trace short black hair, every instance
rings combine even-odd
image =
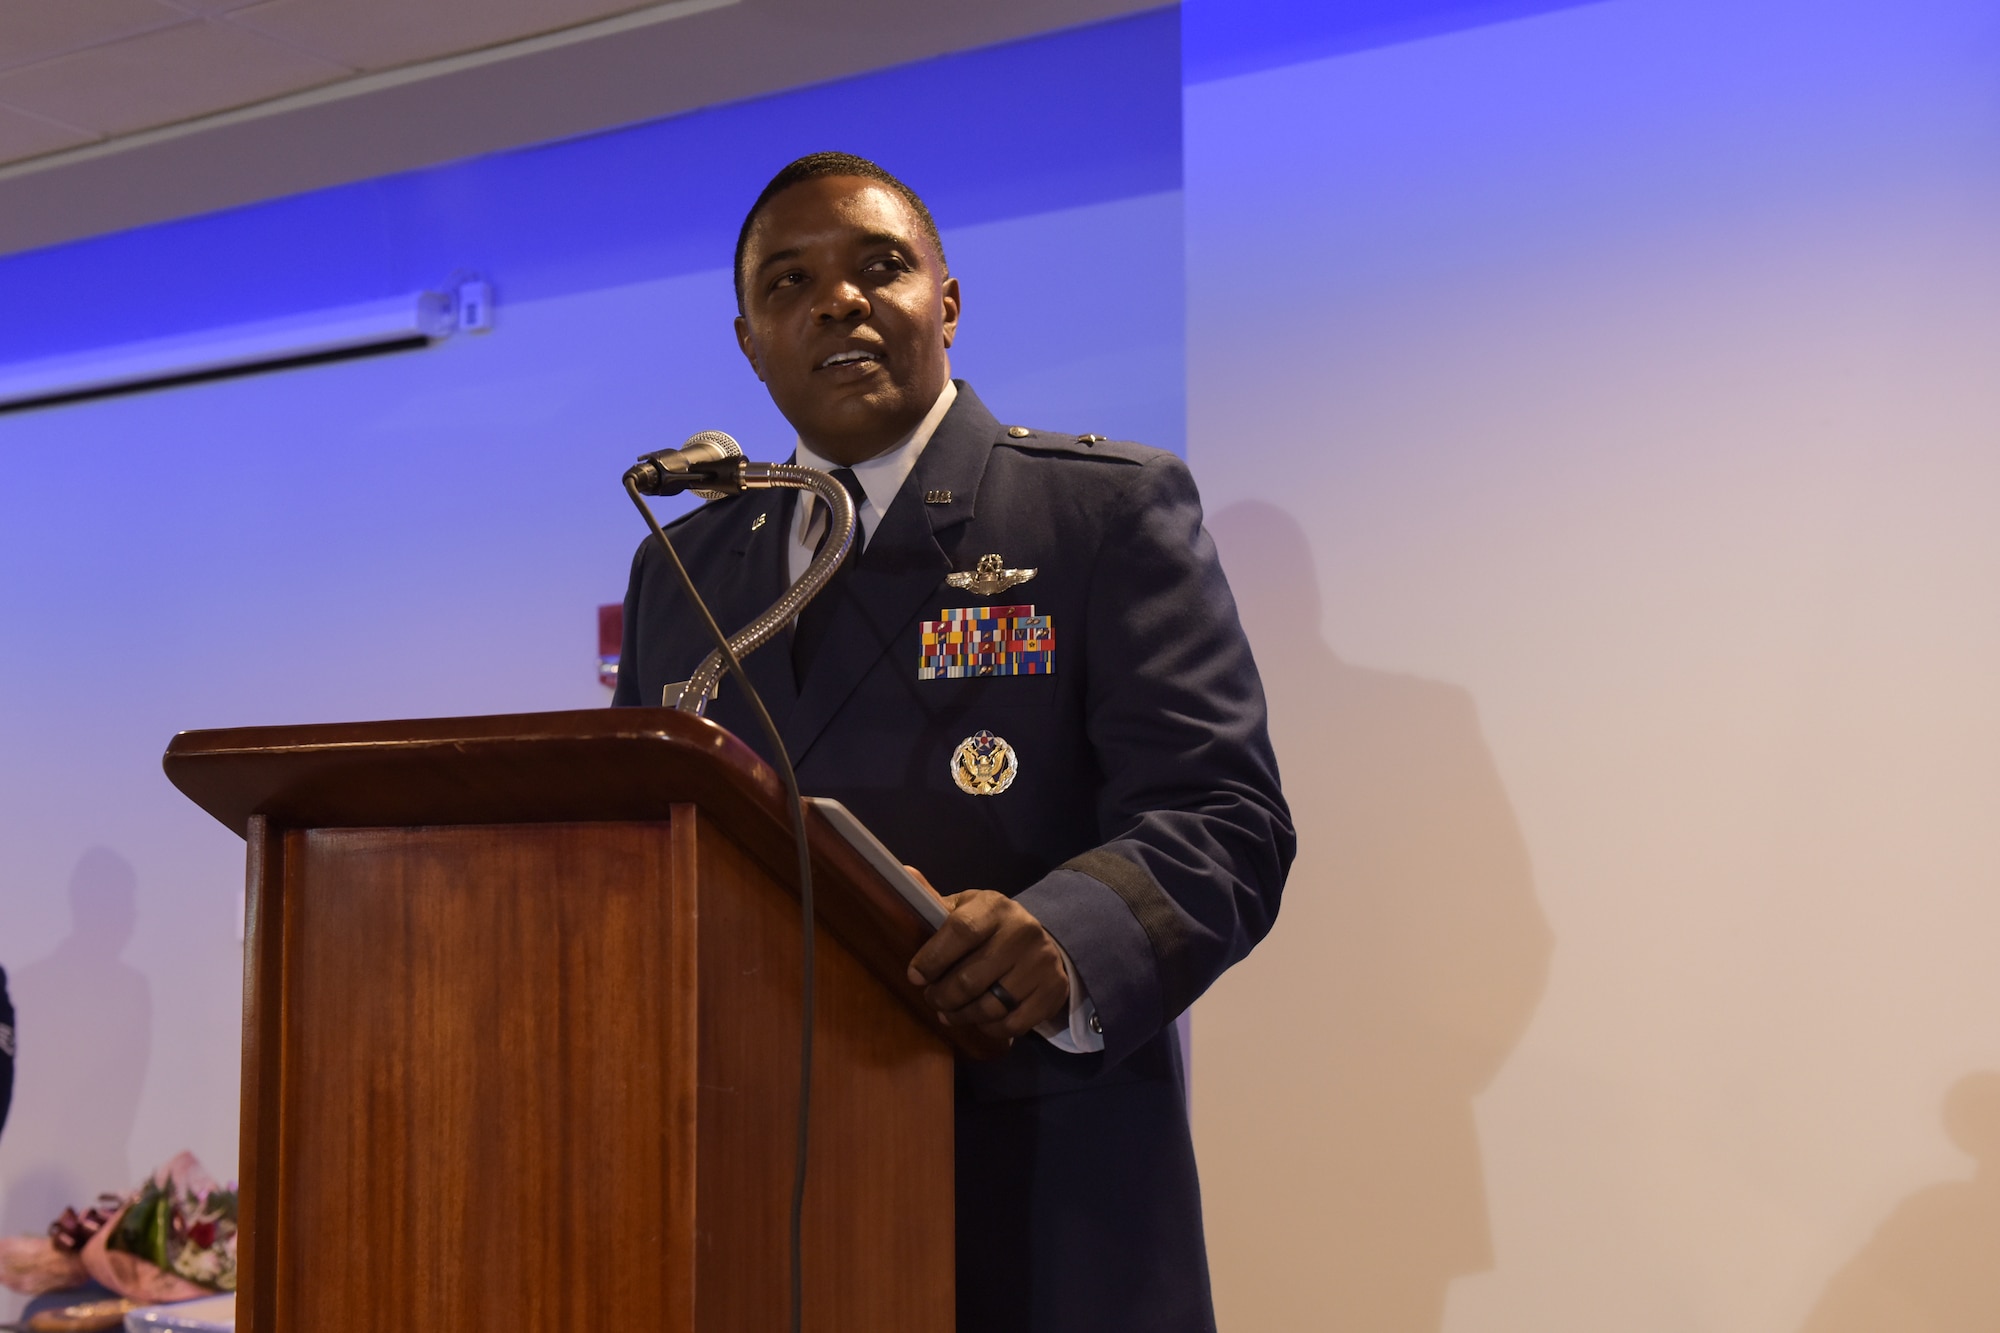
[[[940,260],[944,264],[944,249],[935,220],[925,203],[911,187],[875,162],[852,154],[831,151],[808,154],[786,165],[765,186],[747,213],[740,228],[734,252],[733,275],[739,315],[745,310],[746,277],[743,268],[748,239],[756,219],[774,197],[795,185],[811,180],[833,176],[852,176],[874,181],[894,191],[913,209]]]

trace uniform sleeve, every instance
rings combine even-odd
[[[1101,845],[1073,859],[1018,895],[1071,957],[1096,1009],[1110,1061],[1131,1053],[1187,1008],[1225,969],[1242,958],[1271,929],[1296,841],[1270,745],[1261,683],[1211,540],[1202,525],[1198,493],[1184,464],[1169,454],[1144,464],[1107,525],[1091,578],[1085,616],[1086,728],[1101,774],[1097,811]]]
[[[0,968],[0,1130],[4,1130],[10,1106],[17,1041],[14,1012],[7,992],[5,971]]]

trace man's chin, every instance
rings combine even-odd
[[[864,394],[839,394],[818,396],[806,411],[791,419],[807,439],[884,449],[911,431],[928,406],[913,413],[908,397],[886,385],[880,391]]]

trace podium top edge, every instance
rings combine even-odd
[[[505,823],[545,820],[664,818],[668,805],[723,790],[782,819],[783,787],[775,771],[729,731],[706,719],[664,708],[607,708],[558,712],[187,730],[174,736],[161,760],[166,775],[183,794],[240,836],[258,814],[292,827],[347,827],[383,824]]]
[[[740,746],[731,733],[707,719],[667,708],[609,708],[415,719],[393,719],[182,730],[174,735],[164,755],[168,761],[186,756],[389,747],[499,741],[529,743],[552,740],[619,740],[675,743],[728,742]],[[745,755],[755,761],[755,755],[743,747]]]

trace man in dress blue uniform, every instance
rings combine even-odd
[[[870,161],[818,153],[781,170],[746,216],[736,255],[740,347],[799,437],[797,462],[834,471],[855,496],[861,525],[851,557],[790,633],[744,663],[783,735],[805,793],[839,798],[946,896],[952,915],[910,966],[943,1016],[1013,1043],[999,1061],[959,1064],[957,1107],[958,1327],[965,1333],[1196,1333],[1214,1328],[1175,1017],[1270,929],[1295,843],[1267,735],[1262,690],[1185,465],[1159,449],[1001,424],[948,366],[961,300],[930,213],[911,190]],[[732,630],[761,612],[805,566],[828,525],[824,504],[792,494],[755,492],[710,503],[672,525],[674,543],[720,623]],[[687,678],[711,645],[654,542],[633,561],[615,703],[659,704],[664,687]],[[768,746],[736,686],[726,681],[709,714],[761,752]]]

